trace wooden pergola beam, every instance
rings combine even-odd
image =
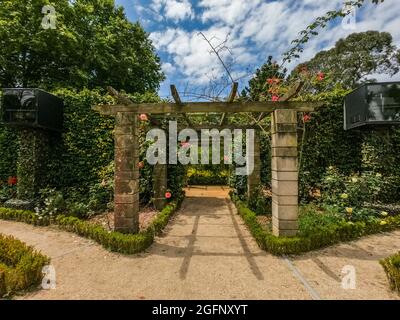
[[[171,84],[173,85],[170,85],[171,94],[177,106],[178,104],[178,106],[182,105],[182,102],[178,92],[175,85]],[[188,125],[191,126],[192,124],[186,113],[182,113],[182,115]]]
[[[263,102],[235,102],[231,103],[225,102],[197,102],[183,103],[180,105],[173,103],[152,103],[138,104],[132,103],[128,105],[118,104],[120,105],[98,105],[93,107],[94,110],[106,115],[112,115],[121,112],[125,112],[153,114],[194,113],[242,113],[246,112],[265,113],[269,113],[279,109],[288,109],[295,110],[299,112],[311,112],[325,104],[322,102],[302,102],[298,101],[294,102],[290,101],[282,101],[278,102],[267,101]]]
[[[238,88],[238,82],[234,82],[230,93],[226,101],[229,103],[235,102],[234,101],[234,100],[237,94]],[[220,123],[221,126],[225,124],[227,120],[226,116],[226,112],[225,114],[224,112],[221,118]]]
[[[258,129],[258,126],[254,125],[244,125],[226,124],[221,126],[219,125],[215,125],[207,124],[205,125],[198,125],[188,126],[178,125],[178,128],[179,130],[186,129],[200,130],[215,129],[221,130],[226,129],[234,130],[235,129]]]
[[[107,90],[111,96],[112,96],[116,99],[119,104],[128,105],[129,105],[133,104],[132,100],[131,100],[126,96],[118,92],[117,90],[110,86],[109,87],[108,85]],[[151,125],[154,126],[160,126],[160,122],[156,119],[154,117],[150,117],[151,116],[148,117]]]

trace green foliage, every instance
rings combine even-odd
[[[42,130],[28,129],[19,129],[17,134],[19,139],[18,150],[17,172],[18,180],[17,190],[19,199],[28,200],[34,199],[37,194],[39,188],[44,182],[46,170],[46,162],[49,157],[49,142],[48,133]]]
[[[291,77],[295,78],[302,66],[306,66],[308,70],[316,74],[317,72],[322,71],[330,76],[329,81],[325,81],[324,91],[331,90],[335,85],[340,84],[345,88],[354,88],[359,84],[366,81],[366,77],[372,74],[389,74],[392,76],[399,72],[399,67],[400,61],[396,58],[400,52],[393,43],[393,38],[389,32],[368,31],[360,33],[353,33],[344,39],[340,39],[333,48],[327,51],[322,51],[318,53],[310,61],[303,63],[292,72]]]
[[[354,240],[363,236],[380,232],[390,231],[395,229],[400,228],[400,215],[387,217],[386,218],[355,222],[347,221],[334,213],[320,212],[311,207],[306,207],[300,216],[299,223],[299,234],[295,237],[277,237],[272,234],[270,230],[266,230],[261,226],[257,220],[257,214],[251,210],[235,195],[231,193],[231,197],[237,209],[259,246],[266,251],[276,255],[297,254],[321,248],[338,243],[338,242]]]
[[[285,78],[287,70],[285,69],[281,69],[280,65],[272,61],[273,57],[269,56],[267,60],[261,67],[261,68],[256,70],[254,77],[249,81],[249,87],[245,89],[242,95],[249,95],[250,101],[271,100],[271,94],[268,93],[268,85],[267,80],[274,78],[281,79],[281,80]]]
[[[263,194],[261,190],[257,190],[252,196],[245,200],[248,207],[258,215],[268,215],[272,214],[272,199],[271,197],[267,197]]]
[[[380,262],[386,273],[390,286],[391,289],[397,291],[400,295],[400,252],[398,253],[393,255],[385,259],[382,259]]]
[[[17,136],[15,131],[7,127],[0,121],[0,180],[2,183],[7,180],[8,177],[13,176],[17,176],[16,171],[17,167],[18,149],[18,145]],[[1,92],[0,94],[0,100],[1,98]],[[7,148],[4,147],[7,146]]]
[[[62,87],[67,87],[79,89],[112,86],[119,90],[143,93],[147,91],[156,91],[164,77],[161,71],[160,61],[148,36],[139,23],[129,23],[121,6],[116,7],[114,0],[78,0],[74,1],[62,0],[2,0],[0,6],[0,87],[12,87],[19,85],[26,87],[38,87],[49,90]],[[52,4],[56,10],[56,29],[43,29],[41,25],[43,17],[42,6]]]
[[[323,179],[321,185],[321,200],[324,204],[348,207],[355,207],[362,208],[367,202],[372,203],[376,203],[379,201],[381,193],[388,181],[380,173],[366,172],[359,174],[355,174],[349,177],[342,174],[334,167],[329,167],[326,174]]]
[[[301,97],[301,100],[308,101],[324,101],[325,105],[317,112],[313,113],[310,121],[306,123],[304,137],[301,146],[301,153],[299,157],[301,162],[300,173],[300,194],[303,199],[309,199],[309,191],[314,189],[325,173],[326,169],[330,166],[334,166],[347,175],[360,170],[362,159],[361,152],[362,136],[360,132],[354,131],[344,131],[343,126],[343,96],[349,92],[342,89],[336,89],[331,92]]]
[[[223,165],[196,165],[188,168],[187,172],[188,184],[191,185],[227,185],[229,177],[229,171],[226,169],[221,169],[221,166],[223,167]]]
[[[53,136],[51,143],[51,155],[48,161],[48,167],[46,180],[49,186],[59,188],[77,187],[87,191],[90,186],[99,180],[99,171],[110,164],[113,160],[114,146],[113,130],[114,126],[114,119],[103,117],[91,109],[92,106],[101,103],[105,104],[114,102],[110,96],[103,95],[98,91],[83,90],[79,92],[64,89],[55,91],[55,94],[64,100],[64,129],[61,137]]]
[[[175,201],[170,203],[160,212],[147,229],[137,234],[124,234],[117,232],[109,232],[101,226],[96,225],[80,219],[76,217],[61,215],[51,218],[29,211],[0,208],[0,219],[18,221],[36,225],[46,225],[53,224],[66,231],[73,232],[81,236],[94,240],[108,250],[125,254],[133,254],[144,251],[153,243],[155,235],[159,235],[167,224],[170,218],[179,208],[185,196],[181,195]]]
[[[38,284],[43,279],[42,268],[50,263],[50,259],[13,237],[0,234],[0,297],[12,295],[12,294]]]

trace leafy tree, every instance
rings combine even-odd
[[[330,22],[340,17],[346,17],[352,13],[352,7],[361,8],[366,2],[366,0],[349,0],[344,2],[344,6],[339,10],[328,11],[327,13],[322,16],[317,17],[314,21],[303,30],[299,33],[299,37],[292,41],[293,46],[286,52],[284,53],[283,58],[283,62],[291,62],[292,59],[299,58],[301,53],[304,51],[304,45],[313,37],[317,36],[321,30],[325,28],[328,24]],[[384,0],[370,0],[377,5],[384,2]]]
[[[281,80],[285,78],[287,70],[285,69],[282,70],[280,65],[273,61],[273,57],[269,56],[266,62],[260,68],[256,70],[255,75],[249,82],[249,87],[245,89],[245,92],[242,92],[242,96],[248,96],[253,101],[258,101],[263,98],[271,98],[268,92],[268,84],[267,80],[275,78]]]
[[[5,87],[21,86],[41,87],[49,90],[58,87],[72,87],[77,89],[113,86],[117,89],[132,92],[156,91],[164,77],[161,71],[160,62],[146,33],[139,23],[128,22],[122,7],[116,7],[114,0],[77,0],[73,1],[63,0],[1,0],[0,5],[0,86]],[[42,29],[42,20],[45,16],[42,12],[43,6],[52,4],[56,10],[56,29]]]
[[[292,76],[305,67],[313,73],[318,73],[320,70],[329,75],[329,79],[330,87],[339,84],[346,88],[353,88],[359,83],[367,80],[368,75],[375,74],[389,74],[392,76],[399,72],[400,56],[400,52],[393,43],[392,35],[386,32],[368,31],[369,32],[353,33],[344,39],[340,39],[332,49],[320,52],[313,58],[309,61],[299,65],[292,74]]]

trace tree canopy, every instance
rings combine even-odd
[[[256,70],[254,77],[249,81],[249,85],[242,94],[244,96],[248,96],[253,101],[258,101],[264,98],[270,101],[272,94],[268,92],[268,85],[267,80],[275,78],[281,80],[285,78],[287,70],[280,67],[277,63],[273,61],[273,57],[269,56],[267,60],[260,68]]]
[[[314,73],[321,71],[330,75],[330,85],[340,84],[345,88],[353,88],[362,82],[373,80],[369,76],[376,74],[387,74],[391,76],[399,72],[400,60],[400,52],[393,43],[393,39],[390,33],[374,31],[369,31],[360,33],[353,33],[344,39],[340,39],[332,49],[319,52],[309,61],[301,64],[292,72],[292,76],[305,67],[310,71]]]
[[[69,87],[77,89],[112,86],[119,90],[142,93],[148,91],[156,91],[164,77],[161,70],[160,61],[148,36],[139,23],[128,22],[122,7],[116,7],[114,0],[51,0],[1,0],[0,5],[0,87],[28,86],[49,89],[60,87]],[[52,4],[56,11],[56,29],[44,29],[41,22],[45,16],[42,12],[43,6]]]

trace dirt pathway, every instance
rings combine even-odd
[[[50,256],[57,275],[57,288],[53,290],[40,290],[21,297],[27,299],[320,299],[395,299],[399,297],[389,292],[384,273],[376,260],[400,249],[400,232],[369,237],[350,244],[344,244],[294,258],[275,257],[259,249],[232,205],[227,199],[227,190],[220,187],[198,187],[187,189],[187,197],[180,211],[169,225],[163,237],[157,238],[155,243],[143,254],[128,256],[108,252],[100,246],[89,240],[49,227],[39,228],[20,223],[0,221],[0,233],[13,235]],[[356,290],[345,290],[341,288],[341,271],[344,265],[354,265],[357,276]]]

